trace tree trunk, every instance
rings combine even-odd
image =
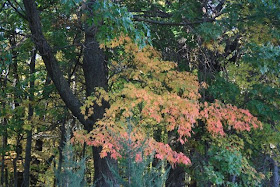
[[[271,187],[279,187],[279,170],[277,161],[272,158],[270,158],[271,165],[272,175],[271,180],[270,178]]]
[[[16,140],[16,144],[15,157],[12,162],[13,163],[14,181],[14,187],[17,187],[19,183],[18,184],[19,181],[17,165],[17,161],[18,161],[22,152],[21,139],[22,139],[21,136],[20,132],[18,130],[22,124],[21,122],[22,114],[17,113],[16,109],[20,106],[19,103],[19,102],[21,95],[19,92],[20,88],[21,90],[19,83],[20,81],[18,73],[17,54],[17,52],[12,49],[12,56],[13,60],[12,64],[13,78],[13,84],[14,88],[13,93],[13,102],[15,113],[15,123],[17,124],[16,133],[17,133]],[[13,34],[9,41],[12,48],[15,48],[16,44],[16,41],[15,34]]]
[[[22,186],[25,187],[29,187],[30,166],[31,158],[32,139],[32,130],[28,130],[27,132],[27,136],[25,156],[24,171],[23,178],[23,182]],[[31,59],[30,64],[30,86],[29,101],[32,103],[33,100],[34,102],[34,78],[35,68],[36,54],[36,50],[33,50]],[[31,103],[30,105],[29,103],[28,114],[28,120],[31,124],[32,117],[34,112],[34,110]]]
[[[180,166],[176,166],[175,168],[171,168],[169,174],[168,178],[166,182],[166,186],[169,187],[184,187],[186,186],[185,181],[185,173],[184,168]]]
[[[7,143],[8,138],[7,137],[7,121],[6,117],[4,117],[2,123],[2,124],[4,131],[2,137],[2,148],[4,152],[2,153],[1,164],[1,186],[8,186],[8,185],[5,179],[8,177],[5,172],[5,159]],[[7,81],[7,75],[3,81],[2,89],[6,89]],[[6,104],[4,101],[2,104],[3,110],[5,110]],[[6,95],[6,93],[4,96],[5,99]],[[5,115],[4,111],[3,114]]]
[[[7,141],[7,129],[6,131],[7,121],[5,117],[3,120],[3,126],[4,126],[3,128],[5,129],[3,134],[2,137],[2,149],[5,151],[2,153],[1,168],[1,186],[4,186],[5,181],[5,177],[8,177],[6,176],[5,175],[5,157],[6,153]],[[9,185],[6,182],[5,186]],[[5,106],[2,107],[5,108]]]
[[[81,103],[71,90],[67,81],[64,77],[59,65],[53,53],[53,50],[45,38],[43,34],[39,15],[34,0],[23,0],[24,5],[29,24],[32,35],[33,42],[35,43],[36,47],[41,55],[45,65],[48,73],[54,84],[59,94],[69,110],[70,110],[85,127],[86,128],[94,123],[90,120],[85,120],[84,116],[81,112],[80,108],[82,105]]]
[[[185,185],[185,173],[184,168],[178,165],[173,168],[171,168],[166,182],[166,187],[184,187]],[[174,150],[179,152],[183,152],[183,145],[182,145],[176,141],[176,134],[175,136],[172,132],[168,133],[169,144]]]
[[[14,179],[14,187],[18,187],[18,185],[20,181],[18,175],[17,162],[19,159],[20,155],[22,152],[22,148],[20,144],[21,138],[22,137],[18,134],[16,138],[16,154],[14,159],[13,160]]]
[[[64,117],[63,121],[60,127],[60,137],[61,135],[59,145],[58,151],[59,149],[59,159],[57,172],[58,172],[57,176],[60,176],[61,169],[63,160],[63,152],[62,152],[65,142],[66,128],[65,130],[66,117]]]
[[[87,96],[91,95],[96,87],[103,87],[106,91],[108,87],[107,76],[107,70],[105,62],[104,52],[99,48],[99,44],[95,38],[95,34],[93,30],[88,29],[85,33],[85,36],[83,68],[86,84],[86,90]],[[104,176],[106,176],[110,181],[114,181],[114,178],[107,164],[115,164],[115,161],[108,157],[105,159],[100,158],[99,152],[101,152],[101,148],[92,147],[94,162],[94,179],[96,186],[104,187],[108,186],[106,183]],[[90,126],[89,126],[87,130],[90,131],[93,129],[93,125],[97,120],[102,118],[104,114],[105,110],[109,105],[107,102],[103,102],[102,106],[95,105],[94,110],[94,114],[90,118],[94,123]]]
[[[89,120],[85,120],[84,115],[81,114],[80,108],[82,105],[78,99],[73,93],[69,86],[68,82],[63,76],[63,74],[55,57],[52,49],[46,40],[44,36],[42,31],[41,24],[38,12],[34,0],[23,0],[23,1],[33,40],[43,60],[47,70],[59,93],[62,99],[65,103],[69,110],[73,113],[84,126],[88,131],[92,130],[94,123],[103,116],[105,109],[107,105],[105,102],[103,107],[94,107],[94,116],[91,116]],[[99,49],[99,46],[95,39],[94,34],[91,30],[86,30],[86,37],[84,55],[84,61],[83,68],[87,87],[86,90],[88,96],[93,92],[95,87],[99,86],[107,89],[107,79],[106,70],[104,62],[104,56],[101,49]],[[95,169],[95,179],[100,179],[97,181],[97,186],[105,186],[105,180],[103,176],[104,174],[109,178],[113,178],[105,160],[100,158],[99,153],[101,148],[93,148],[94,161]],[[109,163],[114,161],[108,158]]]

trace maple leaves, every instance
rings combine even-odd
[[[240,109],[235,106],[231,105],[226,105],[216,100],[215,103],[213,103],[209,105],[208,103],[204,103],[204,109],[200,112],[201,116],[201,117],[207,125],[207,129],[210,133],[215,134],[225,135],[223,124],[227,125],[229,129],[232,128],[236,129],[238,131],[249,131],[251,130],[251,126],[254,128],[262,127],[262,125],[260,121],[258,121],[256,117],[252,116],[248,110]]]
[[[187,165],[191,163],[190,159],[184,154],[173,151],[169,145],[162,142],[158,142],[151,136],[153,129],[160,129],[163,131],[176,131],[178,136],[177,140],[182,144],[186,143],[188,138],[193,134],[192,130],[199,120],[205,122],[207,131],[214,135],[225,136],[225,127],[239,131],[250,131],[251,127],[255,128],[261,127],[261,123],[246,110],[240,109],[231,105],[225,105],[218,101],[211,104],[199,102],[200,96],[199,91],[200,85],[195,75],[187,72],[180,72],[176,70],[176,64],[173,62],[162,61],[158,52],[149,46],[141,50],[126,37],[122,37],[119,41],[113,41],[112,46],[124,45],[125,54],[122,61],[118,64],[114,62],[117,66],[122,67],[121,71],[116,72],[111,78],[112,88],[118,88],[106,92],[101,89],[97,89],[95,95],[88,98],[81,110],[85,115],[87,110],[91,113],[90,107],[96,104],[101,104],[103,99],[110,103],[110,108],[107,109],[103,119],[98,121],[94,130],[87,134],[80,135],[76,134],[75,138],[92,146],[102,146],[101,157],[105,157],[109,152],[111,157],[116,159],[122,156],[119,152],[122,148],[121,142],[125,139],[129,139],[132,143],[133,149],[137,149],[145,143],[149,146],[144,146],[144,155],[149,155],[155,153],[155,157],[159,159],[165,159],[174,165],[179,163]],[[140,162],[142,153],[138,153],[137,160]],[[128,123],[132,133],[127,133],[128,128]],[[119,81],[121,77],[126,77],[125,81]]]

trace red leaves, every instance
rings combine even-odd
[[[151,139],[150,138],[149,145],[148,153],[155,151],[156,153],[155,157],[162,160],[165,159],[170,162],[174,167],[174,164],[179,164],[190,165],[191,163],[190,159],[182,153],[177,153],[177,152],[172,150],[170,146],[161,142],[156,142],[155,140]]]
[[[105,157],[109,152],[112,158],[116,159],[121,156],[120,152],[123,148],[122,141],[127,140],[131,141],[131,149],[137,150],[142,146],[143,142],[148,142],[148,146],[144,146],[144,153],[146,156],[155,153],[155,157],[159,159],[166,159],[174,165],[179,163],[187,165],[191,163],[190,159],[182,153],[178,153],[172,150],[170,146],[161,142],[157,142],[148,134],[154,129],[158,129],[164,131],[176,131],[178,135],[177,139],[181,144],[185,144],[191,135],[192,129],[198,120],[202,120],[206,125],[207,131],[213,135],[225,135],[225,127],[234,129],[238,131],[249,131],[253,128],[261,127],[261,123],[246,110],[239,109],[235,106],[223,104],[217,101],[211,104],[205,103],[203,104],[199,103],[200,96],[199,91],[200,86],[206,87],[205,83],[199,84],[195,75],[187,72],[180,72],[175,70],[176,64],[172,62],[161,61],[158,53],[150,47],[148,47],[141,51],[127,39],[123,39],[123,43],[129,43],[124,47],[129,56],[129,60],[124,60],[118,64],[114,64],[123,67],[122,72],[115,74],[112,78],[112,87],[121,87],[120,90],[111,91],[107,93],[103,90],[97,90],[96,97],[91,97],[100,101],[104,99],[110,102],[110,108],[106,110],[104,118],[99,121],[96,128],[88,134],[80,135],[76,134],[76,138],[90,145],[103,147],[100,157]],[[129,83],[117,82],[119,77],[125,77],[129,80],[138,80],[134,84],[130,82]],[[136,161],[141,161],[142,157],[142,153],[138,152],[135,157]],[[88,101],[88,105],[94,102]],[[128,120],[131,126],[128,128]],[[130,128],[131,134],[127,133]]]
[[[203,109],[200,113],[202,118],[205,122],[207,124],[207,128],[210,133],[215,134],[225,135],[223,128],[223,124],[229,127],[231,127],[238,131],[250,131],[252,127],[255,128],[261,128],[261,122],[256,119],[258,118],[253,117],[248,110],[240,109],[239,109],[235,106],[231,105],[227,105],[223,104],[218,101],[210,105],[209,106],[206,102]]]

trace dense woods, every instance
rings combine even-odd
[[[0,186],[6,187],[51,186],[93,186],[102,187],[113,186],[138,187],[167,186],[171,187],[190,186],[270,186],[279,187],[280,136],[280,1],[274,0],[70,0],[0,0],[0,137],[1,141],[0,176]]]

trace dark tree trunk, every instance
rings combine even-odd
[[[6,167],[5,164],[5,159],[7,143],[8,138],[7,137],[7,121],[6,117],[4,117],[2,123],[2,124],[4,131],[2,137],[2,149],[4,152],[2,153],[1,162],[1,186],[8,186],[6,178],[8,177],[6,173],[5,172]],[[7,75],[3,81],[3,82],[2,86],[3,92],[5,88],[6,90],[7,80]],[[6,104],[4,101],[2,104],[3,110],[5,110]],[[5,97],[7,95],[4,95],[4,99]]]
[[[16,154],[14,159],[13,160],[14,179],[14,187],[18,187],[18,184],[22,184],[20,182],[20,178],[18,177],[19,175],[17,174],[19,174],[17,166],[17,162],[19,159],[22,152],[22,147],[20,143],[21,141],[21,136],[19,135],[17,135],[16,142]]]
[[[5,159],[7,143],[7,129],[6,131],[7,121],[5,117],[3,120],[4,132],[2,136],[3,136],[2,139],[2,149],[5,151],[2,153],[1,164],[1,185],[4,186],[4,182],[5,184],[6,187],[8,184],[6,183],[5,182],[6,180],[5,181],[5,177],[8,177],[6,176],[5,175]],[[5,108],[5,104],[3,107]]]
[[[6,187],[10,186],[9,182],[8,173],[9,175],[8,171],[8,168],[5,168],[5,181]]]
[[[66,121],[66,117],[64,117],[63,121],[60,127],[60,136],[59,149],[58,147],[59,153],[59,159],[57,173],[58,171],[58,176],[60,176],[61,169],[63,160],[63,155],[62,151],[64,146],[65,140],[66,136],[65,138],[66,132],[65,125]]]
[[[84,53],[83,68],[86,84],[86,90],[87,96],[91,95],[96,87],[103,87],[106,91],[108,86],[107,81],[107,70],[105,62],[104,52],[99,48],[99,44],[95,38],[95,34],[93,30],[87,29],[85,35],[85,44]],[[110,164],[116,164],[113,160],[108,157],[105,159],[100,158],[100,154],[101,148],[92,147],[94,162],[94,181],[96,182],[96,186],[104,187],[108,186],[107,185],[104,178],[105,175],[109,180],[114,181],[114,178],[108,166],[107,162]],[[95,105],[94,110],[94,114],[90,117],[94,124],[98,119],[100,119],[103,117],[105,110],[109,105],[104,101],[102,106]],[[92,130],[93,124],[86,130],[90,131]]]
[[[29,187],[30,166],[31,158],[32,139],[32,130],[28,130],[27,132],[27,136],[25,156],[24,171],[23,178],[23,182],[22,186],[25,187]],[[32,103],[33,100],[34,102],[34,78],[35,68],[36,54],[36,50],[33,50],[31,59],[30,64],[30,86],[29,101]],[[31,121],[33,116],[34,110],[31,103],[30,105],[29,103],[28,114],[28,121]]]
[[[166,186],[169,187],[184,187],[186,186],[185,181],[185,173],[184,168],[180,166],[176,166],[175,168],[171,168],[169,174],[168,178],[166,182]]]
[[[270,181],[271,185],[271,187],[279,187],[279,170],[277,161],[272,158],[270,158],[272,174]]]
[[[13,84],[14,88],[13,93],[14,106],[15,112],[17,108],[18,106],[19,108],[19,102],[21,95],[19,91],[20,91],[20,87],[19,82],[20,82],[18,72],[17,56],[17,52],[13,50],[15,48],[16,44],[16,39],[14,33],[10,39],[10,43],[13,49],[12,50],[12,56],[13,60],[12,64],[13,78]],[[12,162],[13,163],[14,181],[14,187],[17,187],[19,183],[19,179],[18,174],[19,174],[17,166],[17,163],[22,153],[21,139],[22,139],[20,132],[18,130],[19,127],[17,127],[16,130],[17,135],[16,138],[16,144],[15,157]],[[19,126],[23,123],[21,123],[22,114],[16,112],[15,115],[15,122],[17,126]]]
[[[30,28],[32,35],[33,40],[43,60],[46,67],[47,71],[55,86],[59,94],[64,102],[68,108],[78,119],[86,128],[94,123],[90,120],[84,120],[84,116],[81,112],[80,108],[82,105],[81,103],[71,90],[67,81],[64,77],[59,65],[54,55],[51,47],[45,38],[43,34],[39,15],[34,0],[23,0],[24,5]]]
[[[166,182],[166,187],[181,187],[185,186],[185,173],[184,168],[178,165],[173,168],[171,168]],[[183,145],[182,145],[176,141],[176,136],[172,133],[171,132],[168,134],[169,140],[169,145],[171,145],[173,149],[179,152],[183,152]]]
[[[103,51],[99,48],[99,44],[96,40],[95,38],[95,34],[93,30],[90,29],[85,32],[84,55],[83,62],[83,69],[85,78],[86,86],[86,90],[87,96],[91,95],[96,87],[101,87],[107,90],[107,70],[105,62],[105,57]],[[98,116],[103,115],[104,111],[104,107],[100,107],[99,111],[101,111],[96,115]]]
[[[41,24],[38,12],[34,0],[23,0],[23,1],[33,40],[43,60],[47,70],[62,99],[65,103],[68,108],[77,118],[84,126],[88,131],[92,130],[94,123],[103,116],[106,106],[106,102],[104,106],[100,107],[96,107],[94,111],[94,115],[89,120],[85,120],[81,112],[80,108],[82,105],[78,99],[73,93],[69,86],[68,82],[63,76],[63,74],[55,57],[52,49],[46,40],[42,32]],[[99,46],[94,37],[94,33],[88,29],[86,32],[86,36],[84,56],[84,62],[83,66],[87,89],[86,87],[87,96],[93,92],[95,87],[99,86],[107,89],[107,81],[106,70],[104,62],[104,56],[101,49],[99,49]],[[110,179],[113,178],[105,160],[100,158],[99,153],[101,148],[93,148],[94,161],[95,171],[95,179],[100,179],[96,181],[98,186],[105,186],[105,180],[103,176],[104,175]],[[109,158],[109,162],[113,162]]]

